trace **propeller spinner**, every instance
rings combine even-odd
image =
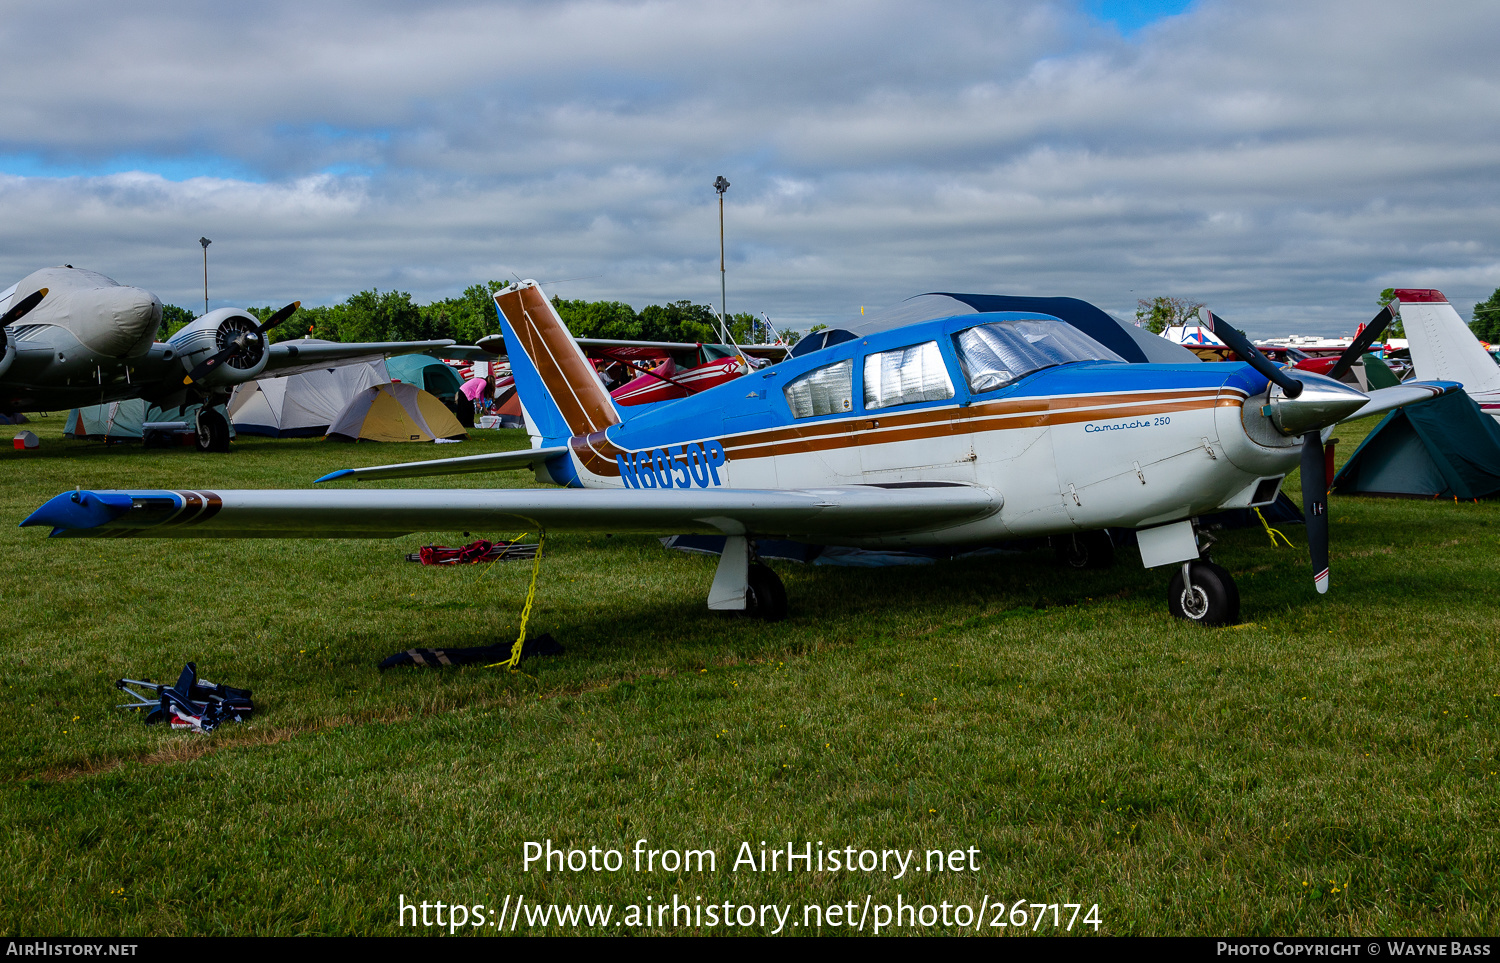
[[[1367,395],[1332,378],[1303,372],[1296,378],[1262,354],[1244,334],[1209,312],[1209,325],[1214,334],[1235,351],[1237,356],[1273,382],[1267,392],[1267,413],[1277,430],[1288,436],[1301,436],[1301,475],[1304,513],[1315,586],[1320,595],[1327,592],[1329,583],[1329,535],[1327,507],[1328,478],[1325,453],[1320,429],[1337,423],[1362,408],[1369,400]],[[1336,368],[1352,363],[1377,336],[1392,315],[1384,310],[1340,359]]]

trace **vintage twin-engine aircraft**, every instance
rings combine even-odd
[[[156,340],[162,317],[162,302],[148,291],[120,284],[99,273],[65,266],[38,270],[0,296],[0,304],[8,297],[12,306],[0,325],[0,411],[19,412],[57,410],[140,397],[163,408],[203,402],[196,426],[200,450],[224,451],[229,447],[229,425],[213,407],[226,403],[235,385],[250,380],[374,360],[387,356],[451,346],[452,340],[297,346],[267,343],[266,333],[290,317],[299,304],[292,303],[263,322],[241,309],[215,309],[185,326],[164,343]],[[15,319],[10,316],[28,304],[32,306]]]
[[[519,529],[721,533],[727,540],[709,595],[709,607],[781,617],[787,604],[779,578],[755,558],[754,539],[763,535],[850,546],[978,545],[1123,527],[1135,529],[1146,566],[1176,565],[1167,601],[1174,616],[1218,625],[1237,619],[1238,593],[1228,572],[1202,557],[1197,515],[1272,502],[1285,475],[1301,460],[1315,581],[1320,593],[1328,584],[1326,492],[1322,431],[1343,420],[1438,396],[1457,384],[1413,384],[1365,393],[1320,375],[1289,376],[1256,352],[1242,334],[1220,323],[1220,332],[1251,364],[1131,363],[1076,325],[1038,311],[978,311],[984,296],[925,295],[900,305],[898,326],[851,328],[846,339],[695,395],[634,412],[614,406],[590,363],[534,281],[496,293],[504,336],[535,446],[528,450],[336,472],[318,481],[411,477],[529,467],[565,489],[76,491],[57,495],[21,524],[51,526],[55,537],[379,537],[425,530]],[[1122,352],[1135,338],[1114,327]]]

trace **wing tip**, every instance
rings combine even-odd
[[[341,469],[325,475],[315,480],[314,484],[335,480],[353,474],[354,469]]]

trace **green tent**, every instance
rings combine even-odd
[[[1378,424],[1336,476],[1329,490],[1341,494],[1373,494],[1470,499],[1484,498],[1500,492],[1500,426],[1464,392],[1454,392],[1420,405],[1393,410]]]

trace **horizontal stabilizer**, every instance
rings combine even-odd
[[[528,468],[533,467],[552,457],[567,454],[569,448],[565,446],[519,450],[391,465],[339,470],[317,479],[314,484],[337,480],[363,480],[448,475]]]
[[[783,535],[807,541],[858,541],[915,531],[929,537],[937,530],[986,517],[999,510],[1004,500],[995,490],[962,485],[938,485],[895,489],[866,486],[781,490],[388,489],[64,492],[50,500],[20,524],[51,527],[53,537],[124,537],[335,538],[386,537],[421,531],[526,530]]]
[[[1343,420],[1348,421],[1386,412],[1395,408],[1428,401],[1447,393],[1463,390],[1463,385],[1454,382],[1440,381],[1406,382],[1397,386],[1372,390],[1366,393],[1370,400],[1363,406]]]

